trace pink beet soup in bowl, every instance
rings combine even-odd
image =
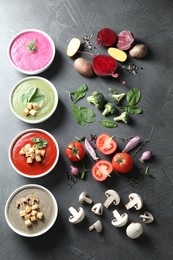
[[[46,175],[51,172],[56,165],[58,161],[59,157],[59,147],[57,142],[55,138],[51,134],[44,130],[36,128],[24,130],[15,137],[12,141],[10,145],[8,154],[10,163],[14,170],[21,175],[25,177],[32,178],[38,178]]]
[[[13,37],[9,44],[8,51],[8,56],[11,63],[17,70],[25,74],[31,75],[35,75],[40,73],[46,70],[51,64],[52,63],[55,56],[55,46],[53,41],[49,35],[42,31],[34,29],[28,29],[20,32]]]

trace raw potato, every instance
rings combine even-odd
[[[74,62],[74,69],[80,73],[81,74],[85,76],[86,76],[90,77],[94,75],[94,71],[92,66],[88,61],[83,58],[77,58]]]
[[[80,43],[81,45],[80,39],[76,38],[72,38],[74,39],[71,39],[67,47],[67,51],[66,54],[67,52],[67,56],[71,57],[75,55],[79,49],[80,47]]]
[[[147,55],[148,50],[147,46],[143,44],[139,44],[135,45],[129,52],[129,55],[134,58],[142,58]]]
[[[127,54],[123,51],[119,49],[111,47],[112,48],[108,48],[108,54],[112,57],[118,61],[123,62],[127,59]]]

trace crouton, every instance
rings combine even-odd
[[[31,109],[29,112],[30,115],[34,117],[36,115],[37,111],[35,109]]]

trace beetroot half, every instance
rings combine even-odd
[[[129,31],[125,30],[123,31],[118,34],[117,47],[118,49],[122,50],[126,50],[130,49],[132,45],[134,42],[134,37],[132,33]]]
[[[106,46],[110,47],[111,46],[116,42],[117,36],[115,32],[108,28],[104,28],[100,30],[97,35],[97,44],[100,46]]]
[[[94,71],[96,75],[101,76],[107,76],[109,75],[114,77],[118,77],[120,75],[118,74],[114,74],[114,73],[117,68],[117,61],[110,56],[102,55],[97,55],[96,57],[95,55],[92,62]]]

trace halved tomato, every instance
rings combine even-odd
[[[96,162],[92,168],[92,176],[98,181],[102,181],[106,180],[108,176],[112,173],[113,169],[113,167],[111,163],[109,161],[105,160],[98,160],[100,161]]]
[[[117,148],[117,142],[109,135],[104,133],[102,134],[101,134],[97,137],[96,142],[96,148],[101,152],[106,155],[112,154]]]

